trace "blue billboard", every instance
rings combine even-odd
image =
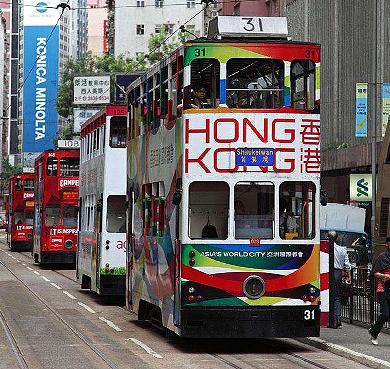
[[[25,25],[24,30],[24,62],[23,66],[24,72],[23,101],[23,152],[41,152],[47,149],[54,148],[52,140],[57,137],[58,125],[58,115],[55,109],[57,98],[57,92],[59,77],[59,26],[55,26],[55,29],[49,40],[48,38],[53,29],[53,25],[33,25],[29,26]]]

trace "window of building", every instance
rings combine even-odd
[[[140,24],[136,25],[136,34],[139,35],[144,35],[145,30],[145,26],[143,24]]]
[[[249,182],[240,182],[235,185],[234,192],[234,207],[235,239],[248,239],[256,237],[263,239],[272,239],[274,236],[274,197],[275,191],[273,183]]]
[[[136,53],[136,58],[142,57],[144,54],[144,52],[136,52],[135,55]]]
[[[118,195],[112,195],[107,197],[107,232],[114,233],[126,233],[126,196]]]
[[[55,227],[60,225],[60,216],[61,214],[60,205],[47,205],[46,207],[45,214],[46,212],[45,222],[46,226],[51,227]]]
[[[144,0],[138,0],[137,3],[137,7],[144,7],[145,5],[145,4]]]
[[[284,65],[283,61],[276,59],[230,59],[227,63],[227,106],[233,108],[277,109],[283,107],[284,69]]]
[[[34,180],[32,179],[25,179],[24,182],[24,190],[27,191],[34,191]]]
[[[77,225],[77,221],[78,207],[76,206],[69,205],[65,205],[63,209],[63,226],[70,227],[76,227]]]
[[[187,8],[195,8],[195,1],[191,0],[187,0]]]
[[[160,33],[162,29],[162,25],[160,24],[156,24],[155,27],[155,32],[156,34]]]
[[[60,159],[60,176],[62,177],[75,176],[79,177],[79,158],[75,157],[64,157]]]
[[[126,148],[127,128],[127,121],[126,117],[112,117],[110,121],[110,147],[117,148]]]
[[[167,34],[172,34],[173,32],[173,26],[175,25],[171,24],[167,23],[169,24],[164,24],[164,26],[165,30],[169,33]]]
[[[282,239],[313,239],[315,236],[315,197],[316,189],[313,182],[293,182],[284,182],[280,185],[279,194],[279,234]]]
[[[315,64],[313,61],[304,59],[306,60],[294,60],[291,64],[291,103],[293,108],[296,109],[313,110],[315,107]]]
[[[158,8],[162,8],[164,4],[164,1],[162,0],[155,0],[155,7]]]
[[[47,176],[57,176],[58,163],[58,159],[56,158],[48,158],[47,161]]]
[[[189,209],[188,230],[190,239],[226,239],[228,235],[229,192],[229,185],[225,182],[214,181],[214,182],[197,181],[190,184],[189,189]]]

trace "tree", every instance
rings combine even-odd
[[[7,179],[11,177],[16,174],[20,174],[23,173],[23,168],[11,165],[6,157],[4,160],[3,158],[2,168],[3,166],[2,177],[3,179]]]

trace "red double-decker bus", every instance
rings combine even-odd
[[[31,251],[33,244],[33,233],[34,211],[34,174],[17,174],[10,178],[9,183],[8,216],[8,227],[7,240],[11,251]]]
[[[79,150],[47,150],[35,159],[35,218],[34,223],[35,229],[34,238],[33,257],[35,262],[43,264],[54,263],[75,263],[77,240],[77,224],[78,204],[79,182]]]

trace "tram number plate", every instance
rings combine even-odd
[[[315,310],[311,310],[307,309],[303,311],[303,314],[304,326],[313,326],[315,323]]]

